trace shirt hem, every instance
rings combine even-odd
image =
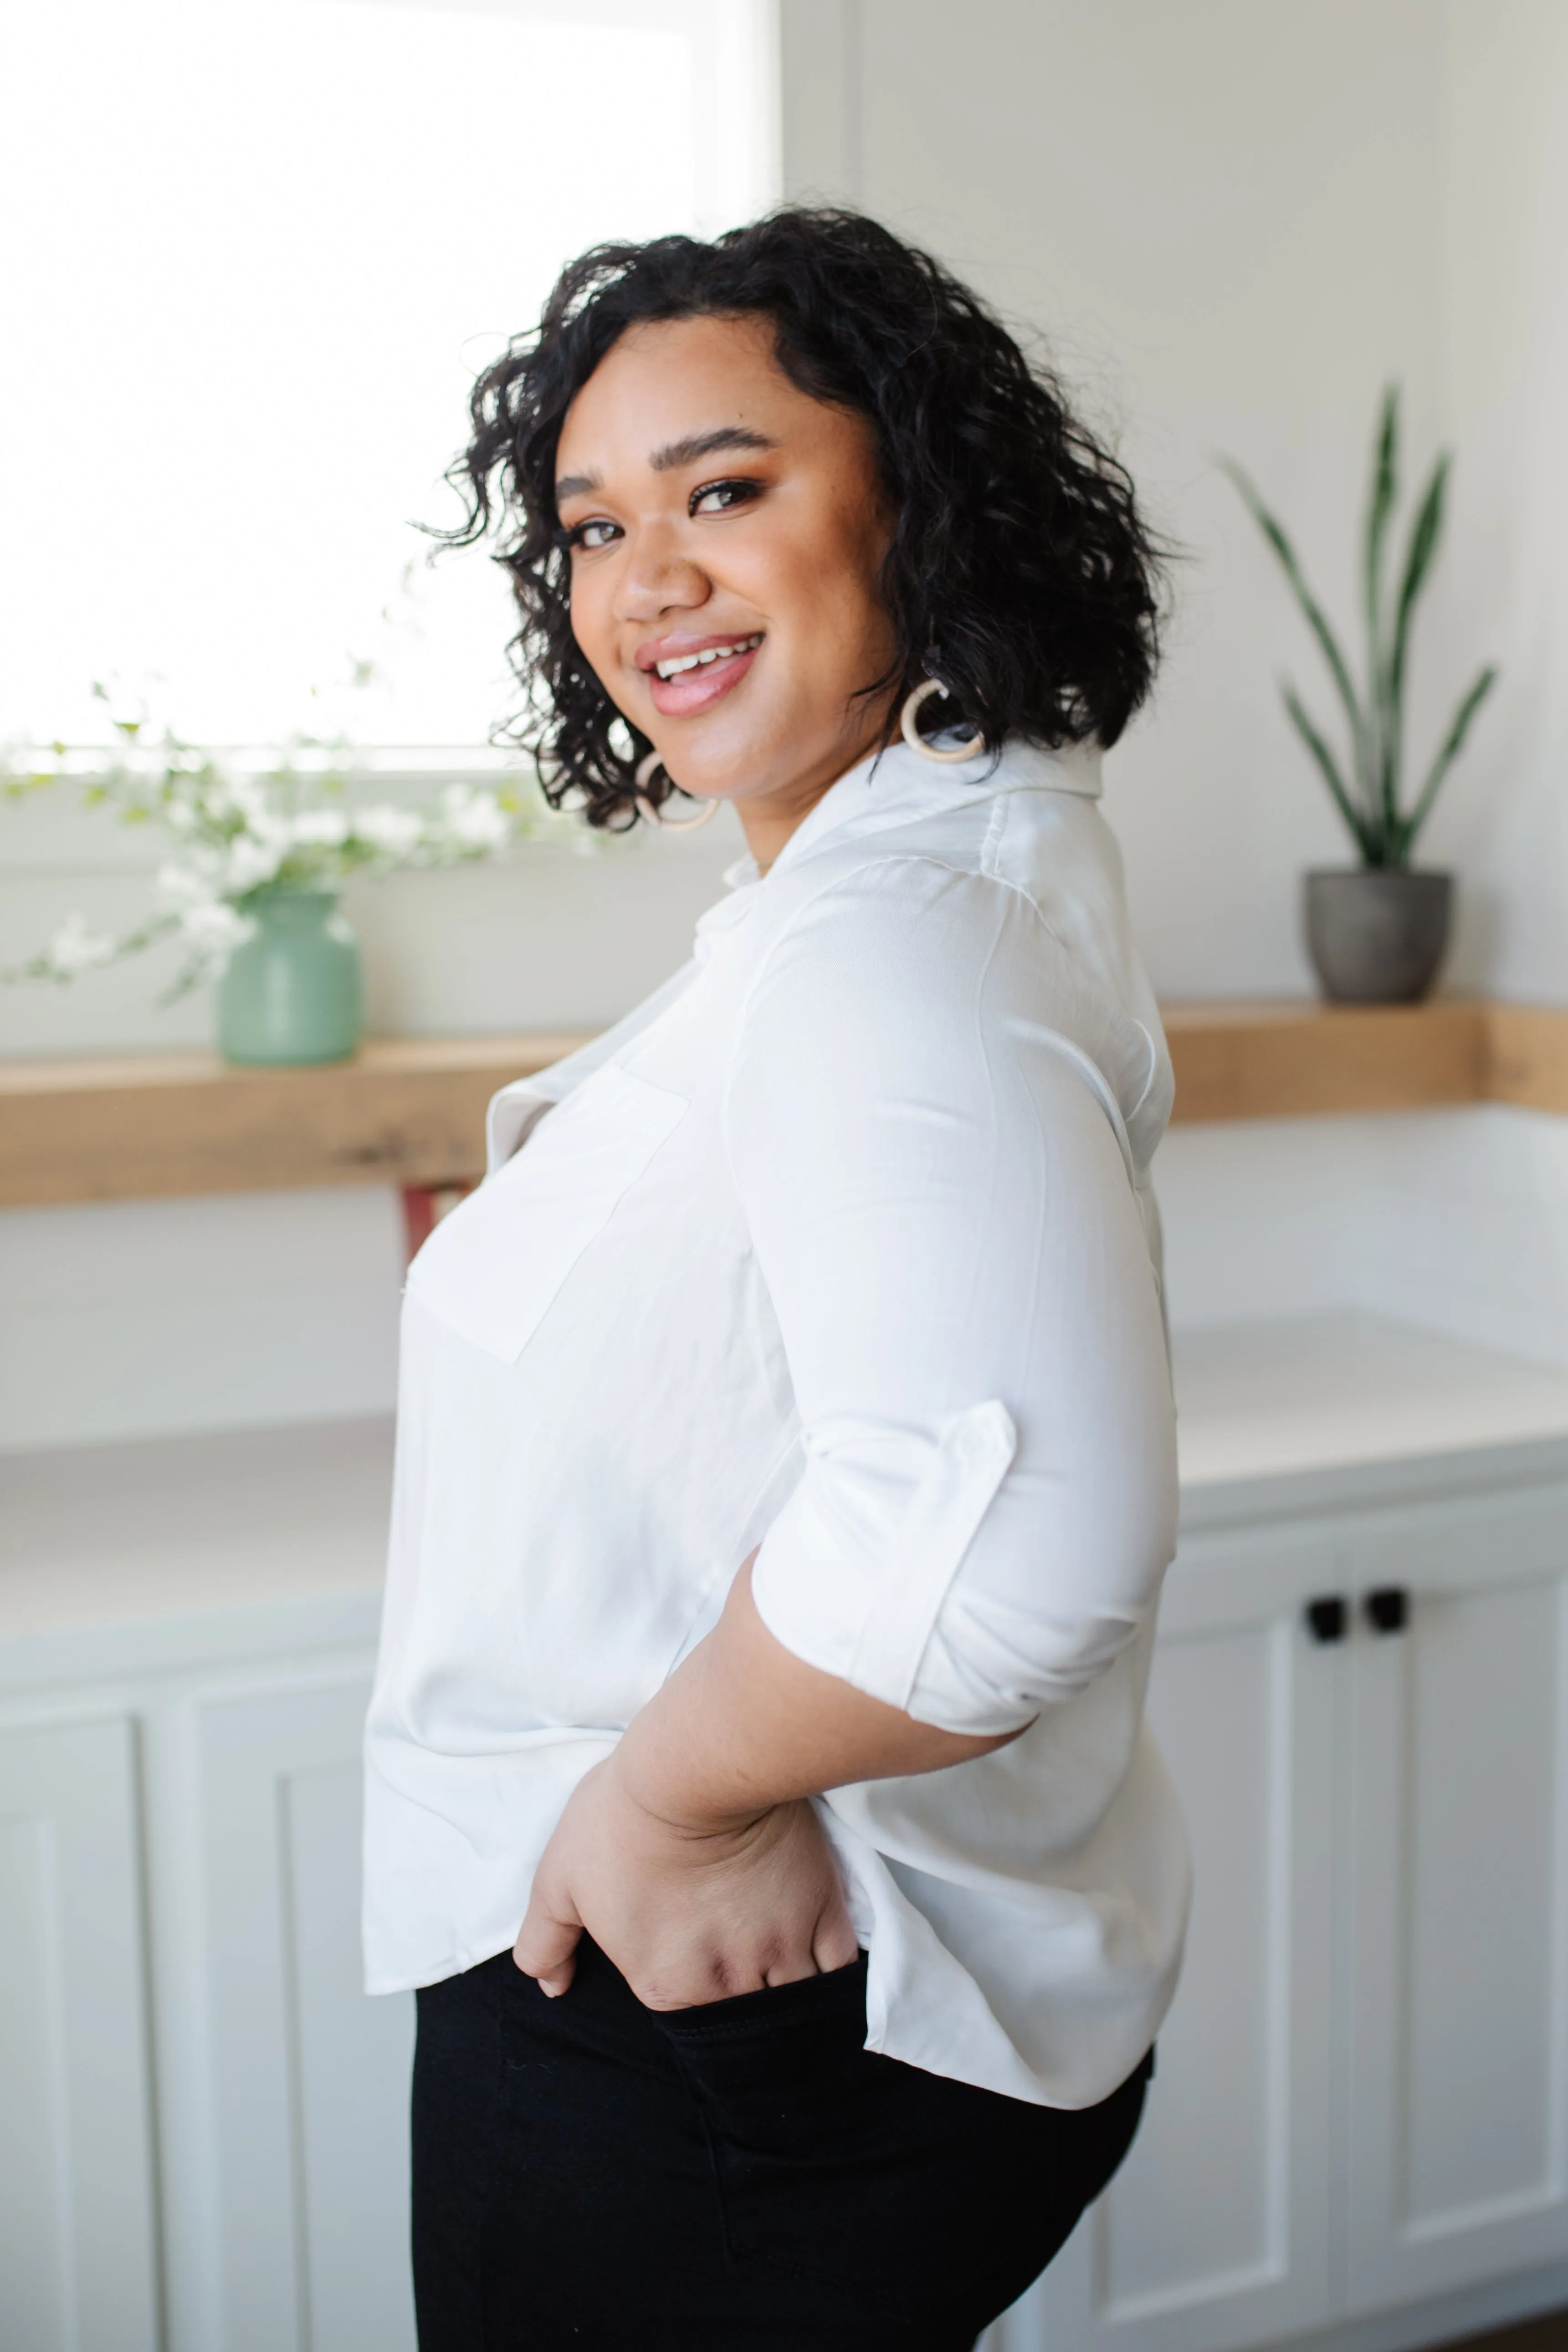
[[[469,1953],[457,1952],[414,1972],[364,1969],[364,1990],[367,1997],[376,1998],[426,1989],[468,1971],[510,1949],[515,1939],[515,1934]]]

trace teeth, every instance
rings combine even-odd
[[[706,666],[718,659],[731,657],[752,649],[762,642],[762,634],[757,634],[730,645],[710,647],[693,655],[658,663],[655,667],[661,680],[668,680],[700,666]]]

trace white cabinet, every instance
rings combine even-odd
[[[53,1721],[6,1720],[0,1689],[0,2345],[5,2352],[413,2352],[415,2336],[407,2253],[407,2105],[414,2024],[412,1995],[371,2000],[362,1992],[359,1935],[361,1755],[374,1603],[358,1609],[360,1642],[268,1657],[301,1629],[298,1608],[226,1629],[240,1657],[222,1655],[223,1621],[206,1625],[200,1661],[173,1672],[167,1661],[122,1685],[123,1713],[68,1715],[81,1695],[47,1693]]]
[[[414,2331],[407,2265],[407,2100],[413,2024],[412,1996],[370,2000],[362,1990],[359,1944],[360,1750],[369,1678],[357,1661],[349,1668],[326,1664],[256,1693],[206,1696],[190,1707],[185,1727],[197,1795],[194,1860],[203,1921],[195,2005],[181,2032],[205,2092],[184,2211],[189,2264],[203,2270],[209,2325],[194,2332],[193,2352],[412,2352]]]
[[[1350,2042],[1346,2221],[1349,2300],[1356,2309],[1395,2303],[1568,2256],[1568,1496],[1531,1494],[1398,1512],[1359,1531],[1354,1556],[1360,1590],[1408,1597],[1403,1629],[1362,1633],[1346,1659],[1353,1689]]]
[[[1233,2352],[1568,2260],[1568,1487],[1557,1486],[1198,1534],[1185,1541],[1172,1577],[1151,1690],[1151,1716],[1185,1803],[1195,1851],[1194,1907],[1184,1980],[1163,2032],[1143,2130],[1122,2172],[1042,2283],[994,2332],[994,2352]],[[1343,1639],[1317,1639],[1304,1616],[1311,1599],[1343,1602]]]
[[[1183,1987],[1157,2049],[1157,2072],[1140,2136],[1121,2173],[1031,2298],[1007,2323],[1006,2348],[1126,2346],[1130,2352],[1230,2352],[1322,2325],[1331,2313],[1329,2185],[1322,2159],[1329,2134],[1336,1722],[1340,1696],[1337,1655],[1304,1633],[1305,1603],[1338,1587],[1335,1544],[1318,1533],[1271,1529],[1191,1546],[1172,1582],[1151,1685],[1150,1717],[1184,1801],[1194,1845],[1194,1902]]]
[[[0,1738],[0,2081],[5,2088],[0,2139],[0,2339],[14,2352],[153,2352],[160,2341],[133,1725],[121,1717],[18,1727]]]
[[[360,1990],[361,1745],[378,1601],[374,1595],[315,1598],[0,1643],[0,2347],[6,2352],[413,2352],[415,2337],[407,2250],[407,2109],[414,2021],[412,1995],[372,2000]]]
[[[1300,2338],[1320,2352],[1398,2352],[1568,2296],[1568,1445],[1231,1485],[1188,1507],[1155,1656],[1150,1711],[1187,1806],[1197,1883],[1186,1977],[1163,2032],[1144,2128],[1125,2168],[1046,2278],[987,2339],[987,2352],[1244,2352]],[[362,1995],[358,1944],[360,1739],[375,1628],[385,1462],[336,1494],[323,1447],[307,1480],[282,1436],[254,1439],[252,1504],[236,1513],[237,1440],[179,1450],[141,1538],[150,1588],[205,1601],[121,1618],[100,1603],[135,1513],[123,1460],[112,1525],[95,1517],[69,1561],[39,1553],[37,1588],[62,1615],[31,1633],[0,1622],[0,2341],[5,2352],[413,2352],[406,2243],[406,2114],[414,2003]],[[1316,1638],[1305,1605],[1344,1597],[1344,1639]],[[1376,1592],[1405,1595],[1403,1624],[1378,1633],[1363,1604]],[[63,1512],[84,1474],[61,1465],[51,1510]]]

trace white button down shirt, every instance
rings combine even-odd
[[[796,1655],[928,1723],[974,1735],[1029,1727],[995,1753],[938,1772],[837,1790],[818,1801],[868,1959],[868,2046],[927,2069],[1034,2102],[1079,2108],[1110,2094],[1143,2055],[1172,1994],[1185,1918],[1187,1855],[1173,1790],[1142,1720],[1159,1583],[1174,1545],[1174,1444],[1149,1161],[1171,1106],[1171,1069],[1152,994],[1131,940],[1116,847],[1098,811],[1098,756],[1011,746],[1001,759],[943,768],[899,745],[839,780],[762,879],[747,858],[700,926],[692,961],[593,1045],[495,1097],[488,1178],[419,1252],[406,1291],[394,1523],[381,1659],[368,1729],[366,1948],[372,1990],[431,1983],[507,1948],[524,1915],[532,1872],[572,1789],[715,1622],[737,1568],[759,1543],[754,1597],[766,1625]]]

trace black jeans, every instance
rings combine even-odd
[[[420,1993],[413,2109],[414,2261],[420,2352],[964,2352],[1046,2265],[1121,2161],[1136,2131],[1151,2061],[1100,2106],[1072,2113],[1016,2101],[865,2051],[866,1958],[833,1973],[669,2014],[646,2010],[605,1955],[584,1938],[572,1990],[551,2001],[504,1955]]]

